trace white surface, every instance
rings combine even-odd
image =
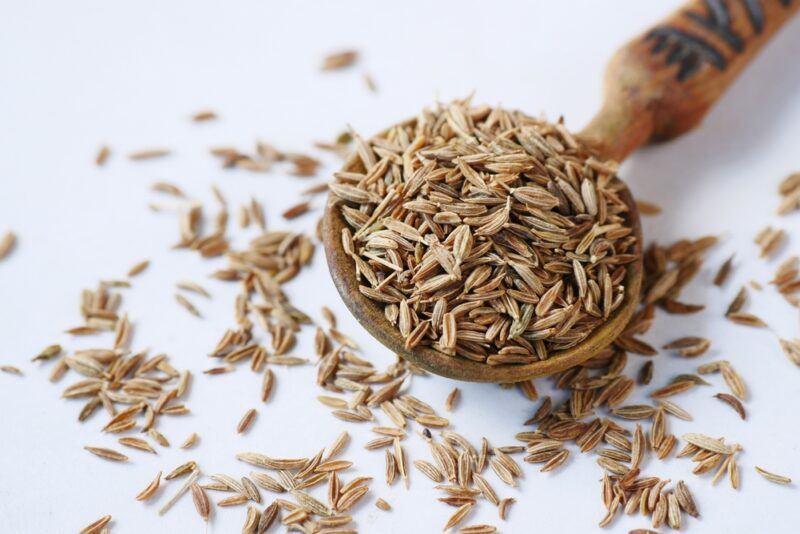
[[[361,532],[437,532],[451,513],[425,478],[413,471],[410,490],[384,487],[382,452],[364,452],[370,426],[344,425],[315,401],[314,368],[278,369],[274,400],[263,406],[258,400],[258,377],[244,368],[219,378],[198,374],[212,363],[205,355],[232,318],[233,286],[205,278],[224,261],[202,261],[193,253],[169,250],[178,237],[174,215],[150,213],[145,206],[158,197],[147,188],[157,178],[176,182],[194,197],[210,203],[209,183],[218,183],[234,205],[254,195],[265,202],[272,228],[285,226],[279,215],[311,182],[277,172],[265,175],[221,170],[206,150],[216,143],[249,148],[258,137],[285,149],[308,150],[313,140],[333,138],[348,122],[367,134],[416,112],[420,106],[477,91],[477,101],[566,116],[568,125],[578,129],[598,107],[604,62],[619,45],[671,10],[678,2],[500,2],[159,2],[46,2],[5,2],[0,24],[0,233],[12,227],[20,237],[12,258],[0,264],[0,363],[19,365],[25,377],[0,374],[0,530],[9,533],[73,532],[103,514],[114,514],[114,533],[204,531],[187,497],[164,517],[132,498],[157,472],[195,458],[204,471],[244,474],[249,470],[233,458],[236,451],[255,450],[278,456],[312,455],[346,426],[354,438],[344,456],[356,461],[357,472],[376,477],[372,493],[391,502],[395,510],[384,514],[367,502],[355,512]],[[798,252],[798,216],[775,218],[777,181],[800,166],[800,69],[796,69],[800,19],[786,29],[729,92],[699,130],[674,143],[640,151],[625,164],[623,174],[639,197],[660,202],[666,214],[646,220],[646,237],[665,243],[680,237],[717,233],[724,237],[684,299],[708,304],[706,312],[686,318],[661,316],[646,339],[656,345],[686,334],[710,336],[714,348],[697,362],[725,357],[746,377],[751,392],[746,423],[711,395],[724,388],[719,379],[677,399],[696,416],[693,423],[670,422],[673,433],[700,431],[743,443],[741,492],[692,476],[689,460],[647,461],[645,473],[687,481],[697,498],[703,519],[686,521],[688,532],[774,532],[791,530],[800,518],[797,489],[772,486],[752,471],[756,464],[800,479],[796,402],[800,395],[800,371],[785,360],[770,333],[732,325],[719,318],[739,285],[752,278],[766,282],[778,262],[758,260],[751,237],[767,222],[793,230],[792,242],[780,256]],[[155,456],[129,451],[129,465],[108,464],[81,450],[86,444],[115,446],[115,437],[100,434],[102,415],[80,426],[75,420],[81,403],[60,400],[60,389],[47,381],[50,366],[29,364],[30,357],[50,342],[81,346],[60,332],[79,323],[78,294],[101,278],[119,277],[143,257],[153,263],[124,295],[124,307],[135,321],[134,346],[168,352],[176,366],[197,374],[188,402],[194,415],[163,422],[161,428],[174,445]],[[508,522],[499,522],[494,508],[483,501],[468,521],[496,523],[505,532],[588,532],[602,518],[598,469],[592,457],[575,457],[559,472],[543,475],[528,465],[518,491],[494,484],[501,495],[517,498]],[[485,434],[495,445],[508,444],[535,407],[516,392],[489,385],[460,384],[464,398],[452,417],[454,428],[476,442]],[[312,269],[287,287],[296,304],[313,315],[326,302],[377,364],[390,362],[390,355],[349,318],[327,274],[319,249]],[[798,314],[768,289],[753,295],[751,307],[784,336],[798,336]],[[174,281],[186,278],[200,281],[213,291],[213,300],[194,299],[206,317],[198,321],[179,308],[172,299]],[[355,69],[323,75],[316,68],[324,53],[351,45],[364,53]],[[433,377],[414,381],[412,392],[441,408],[454,382]],[[130,163],[121,156],[129,150],[161,145],[174,148],[176,156],[154,162]],[[663,355],[657,358],[654,387],[697,363]],[[245,514],[243,508],[218,511],[208,532],[237,532]],[[734,279],[722,290],[709,285],[715,267],[736,250]],[[253,406],[261,412],[251,431],[243,438],[233,432],[240,415]],[[187,115],[206,106],[219,111],[222,121],[201,125],[188,122]],[[91,158],[103,142],[115,151],[105,169],[94,168]],[[648,524],[643,518],[618,518],[610,530],[621,532]],[[176,447],[193,430],[202,435],[199,447],[186,453]],[[428,458],[417,435],[408,441],[411,459]],[[365,69],[376,79],[379,95],[368,94],[360,77]],[[295,353],[312,353],[307,335]],[[299,223],[311,230],[315,217],[308,215]],[[644,361],[631,355],[633,370]]]

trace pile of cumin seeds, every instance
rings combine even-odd
[[[635,260],[638,243],[627,217],[628,208],[620,193],[624,187],[616,177],[616,163],[598,161],[560,124],[553,124],[500,108],[472,107],[468,101],[456,101],[422,112],[419,118],[394,126],[367,141],[355,135],[357,157],[345,171],[336,173],[330,191],[348,227],[343,230],[343,246],[354,262],[362,294],[384,306],[386,317],[407,340],[406,346],[428,345],[443,353],[493,365],[522,364],[545,359],[582,341],[622,303],[625,293],[626,265]]]

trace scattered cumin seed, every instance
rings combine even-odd
[[[239,422],[237,426],[237,433],[242,434],[246,432],[252,425],[258,413],[256,409],[250,408],[244,415]]]
[[[181,477],[197,470],[197,464],[194,460],[190,460],[178,466],[165,476],[165,480],[170,480]]]
[[[724,380],[734,395],[741,400],[745,400],[746,396],[746,387],[743,379],[741,376],[727,360],[720,363],[720,370]]]
[[[167,149],[157,148],[150,149],[145,149],[128,153],[128,158],[135,161],[151,159],[157,158],[164,157],[171,154],[171,151]]]
[[[283,218],[289,220],[296,218],[306,213],[310,210],[310,202],[304,201],[293,206],[289,208],[282,213]]]
[[[710,340],[701,337],[693,336],[682,337],[665,344],[662,348],[670,350],[676,350],[679,355],[686,357],[696,357],[705,353],[709,348],[711,344]]]
[[[108,448],[100,447],[84,446],[83,448],[89,452],[99,457],[109,460],[117,462],[124,462],[128,461],[128,457],[123,454]]]
[[[160,432],[154,428],[150,428],[148,431],[148,435],[159,444],[164,447],[170,447],[170,444],[166,437]]]
[[[460,396],[460,389],[456,387],[449,393],[445,401],[445,409],[448,411],[453,411],[459,400]]]
[[[143,260],[130,268],[127,274],[128,277],[132,277],[136,276],[141,273],[149,267],[150,261],[148,260]]]
[[[499,516],[501,520],[506,520],[508,512],[509,507],[517,501],[513,498],[505,498],[500,501],[498,509]]]
[[[638,374],[638,383],[641,385],[649,385],[652,379],[654,364],[651,360],[644,363],[641,367]]]
[[[30,360],[34,362],[37,361],[47,361],[52,359],[60,355],[62,351],[61,345],[57,344],[53,344],[46,347]]]
[[[735,323],[742,325],[756,327],[767,327],[768,325],[760,318],[752,313],[742,312],[734,312],[726,314],[726,318]]]
[[[162,515],[165,513],[188,491],[192,484],[196,482],[200,475],[199,470],[194,470],[184,483],[168,501],[158,510],[158,514]]]
[[[463,521],[470,512],[474,505],[471,503],[466,503],[458,508],[451,516],[446,523],[442,531],[446,531],[456,526]]]
[[[146,501],[150,499],[157,491],[160,485],[161,477],[162,473],[163,472],[159,471],[154,479],[136,496],[136,500],[142,501]]]
[[[369,73],[365,72],[363,76],[364,81],[367,88],[370,92],[374,93],[378,92],[377,86],[373,78]]]
[[[726,403],[734,409],[739,415],[742,420],[746,420],[746,412],[742,403],[734,396],[729,394],[723,393],[719,393],[714,395],[714,397]]]
[[[203,317],[198,310],[187,298],[180,294],[176,292],[175,298],[178,303],[191,314],[197,317]]]
[[[796,365],[800,367],[800,339],[791,340],[779,338],[779,343],[784,353],[789,360]]]
[[[192,115],[192,121],[197,122],[204,122],[214,120],[218,118],[217,114],[212,110],[201,110]]]
[[[733,261],[735,254],[729,257],[720,267],[715,276],[713,280],[714,285],[721,287],[725,283],[729,276],[731,271]]]
[[[159,181],[161,182],[156,182],[151,185],[151,190],[171,195],[180,198],[186,198],[185,193],[177,186],[168,182]]]
[[[107,161],[110,155],[110,148],[106,145],[102,145],[96,154],[94,160],[96,166],[103,166]]]
[[[637,198],[636,203],[637,207],[640,214],[646,216],[653,216],[658,215],[662,212],[662,208],[657,204],[646,201]]]
[[[758,466],[755,466],[755,470],[763,477],[771,482],[783,485],[791,484],[792,480],[788,477],[770,472]]]
[[[112,515],[107,515],[93,522],[82,529],[79,534],[101,534],[112,519]]]
[[[201,487],[195,482],[190,485],[193,502],[196,510],[204,522],[208,523],[211,510],[210,503],[208,497],[202,487]]]
[[[755,238],[755,242],[761,247],[760,252],[760,257],[771,257],[780,248],[784,240],[785,232],[783,229],[773,229],[770,225],[761,231]]]
[[[739,291],[729,305],[726,311],[726,316],[740,312],[745,303],[747,299],[747,291],[745,287],[741,287]]]
[[[11,231],[7,231],[0,240],[0,260],[5,259],[10,253],[14,246],[16,242],[16,235]]]
[[[391,511],[391,506],[388,502],[381,498],[378,498],[375,503],[375,506],[380,509],[384,511]]]
[[[10,365],[0,365],[0,372],[22,376],[23,375],[22,371],[18,368],[14,366]]]
[[[156,450],[151,446],[148,442],[141,438],[130,436],[132,437],[125,437],[119,438],[118,442],[123,445],[145,451],[153,454],[157,454]]]
[[[208,298],[212,295],[204,288],[200,285],[196,283],[191,281],[184,280],[176,283],[177,288],[198,294]]]
[[[460,534],[493,534],[497,532],[497,528],[491,525],[485,524],[478,524],[474,525],[471,525],[460,528],[458,532]]]
[[[324,57],[321,68],[324,71],[338,70],[350,66],[355,63],[358,58],[358,52],[354,50],[346,50],[334,53]]]
[[[683,380],[675,382],[651,392],[650,396],[653,398],[661,398],[670,396],[687,391],[695,386],[695,382],[691,380]]]

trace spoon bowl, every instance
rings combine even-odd
[[[609,317],[577,345],[569,349],[552,353],[548,359],[526,364],[512,364],[490,365],[443,353],[427,346],[417,346],[410,350],[405,348],[405,340],[398,329],[386,319],[382,306],[366,297],[360,292],[353,261],[344,250],[341,237],[342,231],[347,225],[333,197],[329,197],[323,218],[323,241],[329,269],[334,282],[344,302],[352,314],[367,331],[387,348],[414,364],[430,372],[450,378],[467,381],[511,383],[560,372],[587,360],[608,346],[624,329],[634,312],[638,303],[643,274],[641,243],[642,237],[638,210],[629,190],[625,187],[618,192],[628,206],[627,221],[637,238],[635,248],[630,252],[638,255],[638,259],[626,265],[625,294],[623,301]],[[352,155],[344,165],[343,171],[364,172],[363,164],[357,155]]]

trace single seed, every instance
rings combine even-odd
[[[242,434],[246,432],[252,425],[257,415],[257,410],[250,408],[244,415],[241,419],[237,426],[237,433]]]
[[[195,482],[190,485],[190,488],[194,505],[197,512],[203,520],[203,521],[207,523],[209,519],[211,507],[208,497],[202,487],[201,487]]]
[[[160,485],[161,476],[162,472],[159,471],[154,479],[136,496],[136,500],[143,501],[149,500],[157,491]]]
[[[792,480],[788,477],[770,472],[758,466],[755,466],[755,470],[763,477],[768,480],[774,483],[785,485],[791,484]]]

